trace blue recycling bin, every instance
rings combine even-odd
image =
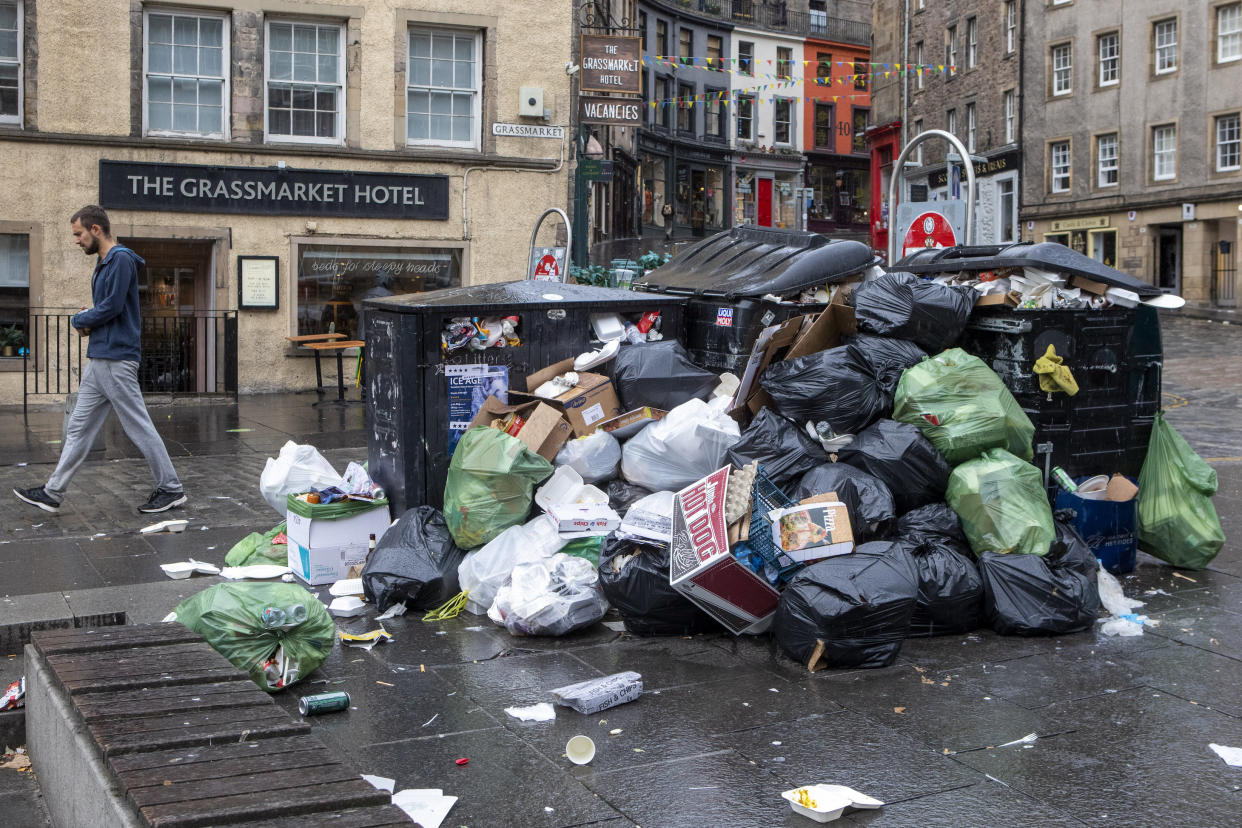
[[[1135,570],[1137,549],[1136,518],[1137,497],[1125,502],[1088,499],[1058,488],[1055,503],[1056,510],[1069,509],[1076,513],[1072,523],[1077,532],[1082,536],[1106,570],[1115,575],[1127,574]],[[1085,476],[1076,479],[1075,483],[1080,484],[1089,478]]]

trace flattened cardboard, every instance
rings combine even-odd
[[[796,561],[802,563],[812,563],[832,556],[848,554],[854,550],[854,540],[847,509],[843,503],[832,501],[822,501],[811,504],[802,504],[780,510],[779,515],[772,523],[772,533],[774,546]],[[801,521],[793,520],[800,516],[808,518]]]
[[[610,379],[605,376],[588,372],[576,372],[579,378],[577,386],[554,399],[543,401],[561,412],[572,428],[575,436],[586,436],[594,432],[602,422],[622,414],[621,406]],[[554,377],[573,371],[573,358],[556,363],[528,376],[526,381],[527,393],[511,391],[511,395],[531,399],[534,390]]]
[[[1081,276],[1076,275],[1071,280],[1070,285],[1092,294],[1100,296],[1104,296],[1109,286],[1103,283]]]
[[[975,307],[999,306],[1016,306],[1014,299],[1014,294],[1010,293],[1009,294],[996,292],[989,294],[979,296],[975,303]]]
[[[527,421],[516,437],[531,450],[551,462],[570,436],[573,429],[557,409],[538,400],[519,404],[505,405],[494,396],[489,396],[469,426],[488,425],[494,420],[503,418],[510,413],[515,413]]]

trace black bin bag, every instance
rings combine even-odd
[[[829,456],[820,443],[773,410],[764,407],[742,433],[740,440],[726,452],[726,461],[739,468],[758,460],[769,479],[780,488],[814,467],[830,462]]]
[[[885,484],[873,475],[844,463],[824,463],[803,475],[792,495],[797,502],[833,491],[847,508],[855,541],[859,543],[891,536],[895,527],[896,515],[893,495]]]
[[[969,544],[957,513],[945,503],[932,503],[914,509],[901,516],[897,523],[897,535],[902,538],[933,536],[943,536],[969,548]]]
[[[970,632],[983,624],[984,592],[982,579],[969,546],[944,535],[915,533],[909,536],[901,536],[900,544],[913,558],[919,581],[918,599],[911,622],[910,637],[922,637]]]
[[[609,505],[619,514],[624,515],[632,504],[653,493],[646,488],[628,483],[619,478],[608,482],[606,489],[606,493],[609,499]]]
[[[983,553],[978,560],[985,590],[985,611],[988,622],[997,633],[1004,635],[1055,635],[1088,630],[1095,624],[1100,604],[1098,589],[1098,563],[1088,545],[1066,521],[1059,519],[1055,521],[1056,537],[1046,555]]]
[[[782,592],[773,624],[774,638],[787,655],[814,671],[827,667],[883,667],[893,664],[908,633],[918,594],[918,578],[913,560],[900,544],[893,542],[872,542],[857,547],[854,553],[832,557],[801,570]]]
[[[840,346],[793,359],[773,362],[761,376],[760,385],[771,398],[778,412],[798,424],[828,422],[837,434],[855,434],[880,417],[891,414],[892,396],[884,392],[867,362],[850,346]]]
[[[867,334],[858,334],[846,338],[846,344],[854,348],[857,354],[867,362],[884,391],[891,396],[895,394],[897,386],[904,371],[927,358],[928,354],[914,342]]]
[[[672,587],[669,581],[669,552],[667,544],[639,543],[610,536],[605,544],[598,569],[600,585],[607,600],[620,613],[628,631],[638,636],[681,635],[719,631],[719,624]]]
[[[429,610],[437,607],[459,592],[458,568],[467,553],[454,543],[442,513],[431,506],[421,506],[406,511],[384,534],[368,557],[361,575],[365,597],[382,613],[395,604],[404,602],[412,610]]]
[[[853,293],[858,329],[863,332],[912,341],[932,355],[954,344],[964,329],[976,299],[974,288],[966,286],[950,286],[922,279],[910,273],[898,272],[887,274],[859,286]]]
[[[720,382],[718,375],[694,365],[689,359],[684,347],[676,340],[665,340],[660,342],[635,345],[623,345],[612,365],[614,386],[623,408],[628,411],[647,406],[668,410],[692,399],[706,399]]]
[[[927,504],[943,501],[951,470],[944,458],[915,426],[885,419],[878,421],[855,436],[854,440],[837,451],[838,460],[866,471],[884,482],[891,490],[899,515]]]

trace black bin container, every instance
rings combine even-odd
[[[444,485],[450,460],[447,366],[470,364],[505,365],[508,369],[509,390],[524,390],[526,375],[596,347],[590,321],[591,314],[616,312],[631,320],[650,310],[660,312],[663,337],[680,339],[686,298],[553,282],[521,281],[461,287],[366,301],[366,358],[368,387],[366,419],[370,476],[385,489],[396,514],[418,505],[442,506]],[[443,353],[440,335],[449,321],[458,317],[519,317],[518,332],[520,346]],[[608,363],[591,371],[608,374]]]
[[[1020,310],[1006,306],[976,307],[958,345],[981,358],[994,369],[1036,426],[1035,444],[1051,443],[1051,465],[1063,467],[1071,477],[1119,472],[1136,477],[1145,458],[1150,432],[1161,401],[1162,346],[1157,310],[1140,304],[1136,309],[1116,306],[1100,310]],[[893,268],[927,276],[1028,266],[1070,275],[1077,275],[1133,291],[1143,297],[1158,295],[1161,291],[1057,243],[921,250],[910,255]],[[1032,367],[1051,343],[1070,369],[1080,389],[1076,396],[1041,391]]]
[[[844,280],[878,264],[878,259],[863,242],[830,239],[817,234],[747,225],[719,233],[689,247],[666,264],[634,282],[634,289],[689,297],[686,310],[686,347],[692,361],[708,370],[740,372],[744,367],[756,338],[764,327],[823,308],[823,304],[797,304],[801,292]],[[763,298],[769,295],[792,301],[780,302]]]

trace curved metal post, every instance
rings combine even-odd
[[[562,284],[566,281],[571,261],[572,243],[572,228],[567,214],[561,209],[557,207],[552,207],[545,210],[538,219],[533,230],[528,250],[528,261],[525,280],[533,280],[533,253],[538,232],[545,218],[549,215],[554,213],[558,215],[566,227],[566,241],[564,263],[560,277]]]
[[[967,174],[966,220],[964,244],[968,246],[974,243],[975,174],[971,155],[959,138],[949,132],[941,130],[929,130],[914,137],[903,149],[894,163],[894,172],[890,182],[889,193],[890,228],[888,244],[888,264],[891,268],[896,262],[897,239],[896,235],[897,195],[901,181],[904,176],[904,164],[911,151],[923,141],[933,137],[939,137],[947,140],[963,159]]]

